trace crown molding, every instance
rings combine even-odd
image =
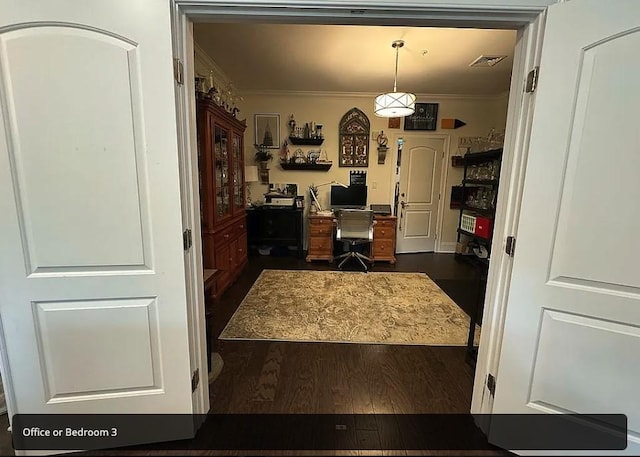
[[[351,92],[329,91],[297,91],[275,90],[239,90],[243,96],[283,96],[316,97],[340,97],[363,98],[374,98],[380,94],[380,92]],[[416,97],[416,102],[423,102],[429,99],[448,100],[452,99],[459,100],[497,100],[506,94],[508,97],[508,90],[506,93],[494,94],[441,94],[415,93]]]
[[[214,78],[224,81],[224,85],[228,85],[231,80],[227,75],[221,68],[207,53],[203,48],[194,41],[194,60],[199,63],[204,67],[210,68],[214,72]],[[209,76],[207,75],[201,75],[204,76]]]

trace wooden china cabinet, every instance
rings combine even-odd
[[[197,98],[198,147],[199,163],[201,212],[203,248],[203,261],[205,269],[218,269],[219,273],[212,291],[213,298],[218,298],[237,278],[247,262],[247,228],[245,207],[244,164],[243,136],[246,125],[209,99]]]

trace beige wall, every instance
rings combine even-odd
[[[274,94],[244,94],[244,101],[241,105],[240,119],[246,118],[245,148],[247,164],[254,164],[254,113],[280,113],[280,134],[281,142],[288,137],[288,117],[293,114],[299,126],[311,121],[323,124],[325,140],[321,147],[334,163],[329,172],[307,171],[284,171],[278,163],[279,150],[274,150],[274,159],[270,164],[270,183],[297,183],[298,193],[305,195],[307,209],[309,204],[308,186],[334,180],[349,184],[349,170],[367,170],[368,203],[392,203],[395,153],[390,150],[384,165],[378,165],[375,133],[384,130],[392,143],[394,137],[403,133],[402,129],[388,129],[388,120],[373,115],[373,95],[316,94],[278,93]],[[485,136],[492,127],[503,132],[506,120],[506,96],[486,97],[418,96],[418,102],[439,103],[438,128],[442,118],[459,118],[468,125],[455,130],[439,130],[425,133],[446,134],[450,136],[450,149],[444,153],[447,177],[444,196],[444,217],[442,223],[441,241],[443,250],[454,250],[458,218],[458,211],[449,209],[450,186],[459,184],[462,176],[462,169],[450,167],[450,156],[465,152],[457,149],[459,136]],[[371,123],[370,159],[368,168],[342,168],[338,166],[338,125],[342,116],[352,107],[357,107],[367,114]],[[251,184],[251,194],[254,199],[262,196],[267,187],[259,184]],[[325,207],[329,207],[329,186],[320,188],[320,203]],[[289,145],[291,153],[299,147],[305,151],[319,148]]]

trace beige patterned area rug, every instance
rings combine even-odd
[[[220,339],[227,340],[245,339],[250,340],[303,341],[461,346],[466,345],[470,319],[427,275],[422,273],[354,272],[296,270],[264,270],[254,284],[221,334]],[[476,342],[480,336],[476,326]]]

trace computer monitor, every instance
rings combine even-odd
[[[347,188],[337,185],[333,185],[331,188],[331,209],[352,209],[365,208],[367,204],[367,185],[352,185]]]

